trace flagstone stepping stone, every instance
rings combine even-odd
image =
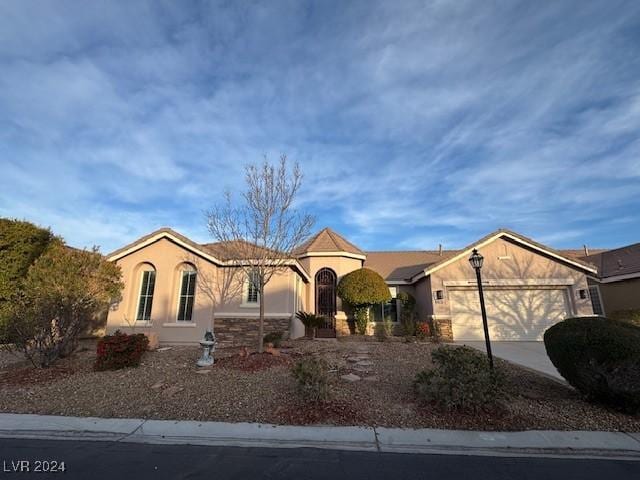
[[[212,371],[209,369],[205,369],[203,370],[197,370],[196,373],[199,374],[208,374]]]
[[[355,363],[362,361],[368,360],[368,357],[356,356],[358,357],[348,357],[347,360],[348,362]]]
[[[365,366],[371,366],[375,364],[371,361],[367,360],[363,360],[356,363],[356,366],[364,367]]]
[[[354,369],[355,371],[362,372],[369,372],[370,370],[371,369],[365,366],[355,366]]]
[[[172,350],[173,347],[162,347],[155,350],[158,352],[162,352]]]
[[[374,382],[378,381],[378,377],[376,376],[370,376],[362,378],[363,381]]]
[[[153,389],[157,389],[155,390],[162,388],[164,384],[163,382],[158,382],[150,387]]]
[[[342,375],[340,378],[346,381],[351,382],[355,382],[361,380],[361,377],[352,373],[350,373],[346,375]]]
[[[168,396],[166,397],[171,397],[180,392],[184,390],[184,387],[172,386],[167,389],[163,391],[163,395]]]

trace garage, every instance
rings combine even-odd
[[[497,341],[541,341],[545,329],[571,315],[566,288],[496,288],[484,290],[490,338]],[[474,289],[459,289],[448,291],[451,310],[451,322],[453,337],[456,341],[473,341],[484,340],[484,334],[479,301],[478,291]]]

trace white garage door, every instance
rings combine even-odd
[[[493,290],[485,290],[485,302],[489,326],[490,338],[494,340],[513,341],[531,341],[542,340],[544,332],[548,327],[569,316],[569,311],[565,289],[497,289]],[[484,334],[477,290],[450,290],[449,295],[453,336],[454,340],[484,340]]]

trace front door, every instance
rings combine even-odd
[[[323,268],[317,272],[315,279],[316,314],[325,317],[325,322],[324,326],[318,329],[316,335],[319,337],[335,337],[336,292],[336,286],[337,280],[335,272],[328,268]]]

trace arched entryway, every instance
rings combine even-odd
[[[328,268],[322,268],[316,273],[315,280],[315,306],[316,314],[321,315],[326,319],[324,327],[318,329],[316,335],[319,337],[335,337],[335,316],[337,311],[336,304],[336,297],[337,277],[334,271]]]

